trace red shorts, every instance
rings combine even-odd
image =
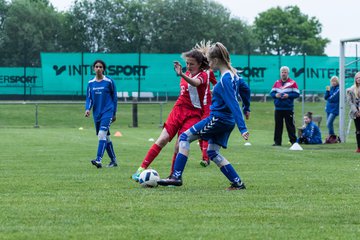
[[[201,119],[203,119],[209,116],[210,114],[210,105],[204,105],[203,109],[203,113]]]
[[[184,132],[190,128],[195,124],[201,120],[201,117],[202,113],[201,109],[190,110],[187,108],[179,106],[174,106],[174,107],[170,113],[165,123],[164,122],[164,127],[167,131],[169,135],[169,142],[173,139],[176,134],[180,135]]]

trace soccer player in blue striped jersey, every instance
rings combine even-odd
[[[211,68],[215,70],[220,70],[221,74],[221,78],[213,89],[212,103],[210,107],[210,116],[202,120],[180,135],[179,140],[179,152],[176,157],[173,174],[168,179],[162,179],[158,181],[159,185],[167,186],[171,185],[176,186],[182,186],[182,175],[189,155],[190,143],[200,138],[208,141],[209,144],[207,152],[210,159],[216,164],[231,183],[231,186],[226,190],[238,190],[246,188],[240,177],[228,160],[220,154],[221,147],[226,148],[229,137],[236,124],[243,138],[248,141],[249,134],[239,105],[237,97],[239,93],[242,98],[244,114],[248,120],[250,112],[250,90],[244,81],[237,75],[237,71],[231,66],[229,53],[222,43],[217,43],[209,49],[207,56]]]
[[[115,84],[113,80],[103,74],[106,68],[105,63],[101,60],[96,60],[93,65],[96,76],[88,82],[86,99],[85,110],[85,117],[90,117],[90,111],[92,108],[96,132],[99,141],[96,159],[92,160],[91,163],[98,168],[102,168],[102,160],[105,150],[106,150],[111,160],[108,167],[117,167],[117,162],[115,153],[112,142],[110,138],[110,124],[116,121],[117,103],[117,93]]]

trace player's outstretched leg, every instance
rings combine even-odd
[[[148,151],[141,165],[133,175],[132,173],[131,179],[132,179],[137,182],[139,181],[139,177],[141,173],[142,172],[149,167],[150,163],[151,164],[161,151],[162,149],[162,147],[161,147],[155,143],[151,147]]]
[[[158,182],[159,185],[164,186],[182,186],[182,174],[184,170],[188,157],[185,155],[181,153],[178,153],[176,158],[174,166],[174,170],[173,174],[169,177],[165,179],[160,179]]]

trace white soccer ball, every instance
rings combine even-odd
[[[160,177],[157,171],[153,169],[146,169],[140,174],[139,178],[139,182],[142,187],[157,187],[158,184],[157,181],[160,180]]]

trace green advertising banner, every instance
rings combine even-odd
[[[82,63],[82,53],[41,53],[42,74],[44,80],[43,84],[44,94],[51,95],[55,94],[58,95],[84,95],[81,88],[82,87],[81,83],[82,75],[87,68]]]
[[[26,68],[2,67],[0,70],[0,94],[31,95],[42,94],[43,92],[42,85],[43,83],[41,75],[41,68]]]
[[[173,70],[173,61],[180,61],[185,69],[185,61],[181,58],[181,54],[140,54],[136,53],[122,54],[92,53],[41,53],[42,68],[26,68],[26,75],[23,68],[0,68],[0,94],[28,94],[85,96],[88,81],[95,76],[92,65],[95,60],[100,59],[104,61],[107,66],[105,74],[114,80],[118,91],[127,96],[132,96],[138,92],[150,92],[155,96],[177,96],[179,92],[179,84],[180,80]],[[276,80],[280,77],[280,67],[284,65],[290,67],[290,77],[298,83],[299,89],[317,93],[323,93],[331,77],[339,74],[339,58],[322,56],[261,56],[231,55],[232,65],[240,71],[243,77],[248,83],[253,93],[269,93]],[[359,69],[356,64],[346,67],[346,87],[353,85],[353,76]],[[347,58],[346,62],[356,62],[354,58]],[[219,72],[215,72],[215,76],[219,79]]]
[[[46,80],[44,83],[44,92],[48,93],[57,91],[75,95],[85,95],[88,81],[94,77],[94,73],[92,65],[95,60],[100,59],[104,61],[107,66],[105,74],[114,80],[116,84],[118,92],[127,92],[130,97],[132,92],[162,92],[162,93],[169,92],[179,92],[179,80],[174,73],[172,64],[173,60],[180,60],[180,54],[169,54],[140,54],[108,54],[94,53],[96,54],[86,53],[82,54],[78,53],[61,54],[57,53],[41,53],[43,75]]]

